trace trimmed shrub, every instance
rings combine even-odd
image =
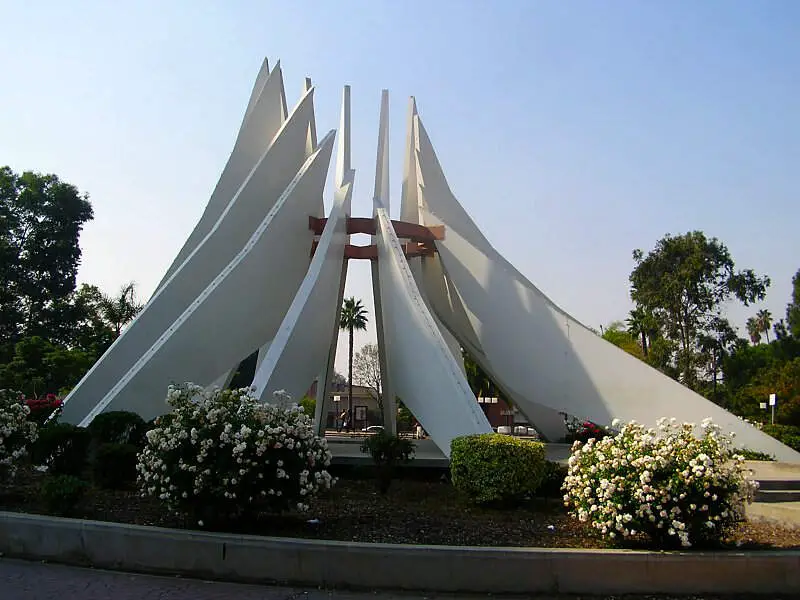
[[[477,504],[488,504],[511,505],[520,503],[530,498],[537,492],[544,478],[546,466],[544,445],[539,442],[520,439],[500,434],[482,434],[456,438],[451,443],[451,475],[453,486]]]
[[[13,478],[20,462],[28,452],[28,448],[37,438],[37,424],[28,420],[30,408],[22,403],[20,393],[8,390],[0,390],[0,480]]]
[[[409,463],[414,457],[415,447],[412,441],[381,430],[376,434],[370,435],[364,439],[361,445],[361,452],[371,456],[376,467],[378,483],[380,493],[385,494],[389,489],[396,465]]]
[[[92,473],[94,482],[99,486],[108,489],[118,489],[126,487],[136,482],[137,474],[136,466],[137,462],[138,448],[131,444],[106,443],[99,445],[95,451],[92,463]]]
[[[32,460],[34,464],[46,466],[52,475],[66,475],[81,476],[87,465],[88,453],[91,441],[91,435],[87,429],[64,423],[52,423],[40,428],[39,437],[32,449]]]
[[[140,448],[144,447],[147,423],[137,414],[125,411],[111,411],[101,413],[94,418],[87,428],[91,434],[94,444],[98,445],[105,444],[130,444]]]
[[[790,425],[770,424],[764,424],[762,430],[763,432],[773,437],[782,443],[797,451],[800,451],[800,427]]]
[[[568,470],[566,465],[551,461],[546,461],[545,466],[545,470],[543,480],[536,495],[549,498],[561,498],[562,494],[562,489]]]
[[[616,436],[574,445],[564,486],[564,501],[570,512],[582,522],[588,523],[603,536],[611,539],[646,534],[660,547],[680,546],[687,547],[701,543],[718,543],[732,525],[744,518],[745,503],[752,501],[757,485],[748,479],[743,457],[734,453],[731,439],[707,418],[698,432],[693,424],[679,424],[674,420],[660,419],[657,429],[648,429],[634,422],[625,425]]]
[[[735,449],[735,453],[741,455],[745,460],[754,461],[775,461],[775,456],[759,451],[752,450],[745,448]]]
[[[274,404],[265,404],[250,396],[248,389],[230,390],[208,389],[188,383],[181,386],[169,386],[167,401],[173,411],[159,418],[157,426],[146,433],[147,444],[139,456],[137,469],[143,493],[160,499],[171,510],[187,515],[200,524],[249,517],[264,511],[307,510],[309,501],[320,491],[329,488],[333,482],[327,470],[331,457],[326,440],[315,435],[311,421],[283,390],[274,394]]]
[[[41,494],[47,510],[58,515],[67,516],[72,514],[77,506],[83,498],[88,488],[88,484],[79,478],[69,475],[48,476],[43,483],[41,489]]]

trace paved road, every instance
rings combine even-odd
[[[6,559],[0,558],[0,600],[292,600],[436,600],[491,600],[492,596],[463,596],[420,594],[349,592],[208,582],[196,580],[131,574]],[[678,597],[654,596],[610,596],[605,598],[591,595],[591,600],[678,600]],[[590,600],[584,596],[536,596],[537,600]],[[717,597],[680,597],[681,600],[717,600]],[[772,600],[789,600],[778,598],[773,596]],[[719,600],[737,600],[732,597]]]

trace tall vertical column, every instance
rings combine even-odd
[[[375,318],[380,366],[382,390],[383,420],[385,429],[392,434],[397,434],[395,396],[387,364],[389,360],[384,335],[384,322],[380,291],[380,275],[377,260],[372,260],[371,265]],[[376,218],[377,229],[377,211],[381,209],[385,210],[388,216],[390,206],[389,153],[388,146],[389,118],[388,114],[389,104],[388,90],[382,91],[376,166],[375,185],[373,199],[373,218]],[[377,244],[377,236],[372,235],[372,244]]]

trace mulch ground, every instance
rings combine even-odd
[[[394,482],[387,495],[379,494],[373,481],[360,479],[341,479],[334,489],[315,500],[307,514],[262,515],[258,520],[230,528],[230,532],[258,535],[363,542],[447,545],[587,548],[619,547],[599,538],[587,527],[569,517],[557,498],[536,499],[526,506],[513,509],[495,509],[475,507],[464,501],[447,481],[422,481],[403,479]],[[141,498],[136,490],[114,491],[93,488],[70,517],[164,527],[201,529],[162,509],[157,500]],[[738,549],[800,549],[800,529],[787,529],[761,522],[747,522],[739,525],[724,543],[723,548]],[[40,498],[39,488],[44,475],[34,472],[21,473],[12,486],[0,490],[0,510],[40,514],[49,514]],[[643,540],[628,542],[628,547],[647,548],[647,543]]]

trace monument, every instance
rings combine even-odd
[[[350,161],[350,89],[344,87],[338,138],[332,130],[318,140],[310,78],[298,103],[288,111],[280,62],[271,71],[266,60],[257,76],[233,150],[203,214],[143,310],[65,399],[62,419],[84,425],[105,410],[131,410],[148,419],[167,411],[164,394],[169,383],[188,381],[209,386],[226,387],[241,360],[259,351],[253,385],[257,396],[266,401],[279,388],[299,399],[317,378],[316,426],[322,429],[327,409],[348,261],[370,259],[384,396],[401,398],[446,456],[454,436],[492,431],[466,380],[460,355],[463,347],[546,439],[557,439],[563,432],[563,412],[606,425],[614,418],[652,424],[663,415],[697,423],[707,417],[738,435],[738,445],[774,455],[778,460],[800,462],[800,454],[609,343],[556,306],[491,246],[451,191],[412,97],[409,103],[399,221],[390,219],[388,91],[382,93],[372,217],[350,217],[355,174]],[[336,143],[335,180],[332,208],[325,217],[322,192]],[[395,429],[394,402],[384,402],[384,424]],[[371,245],[358,246],[349,243],[351,233],[371,234]]]

